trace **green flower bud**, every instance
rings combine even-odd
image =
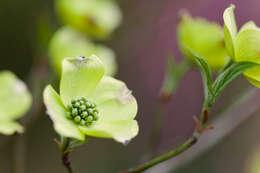
[[[81,121],[81,117],[80,116],[76,116],[74,119],[75,122],[78,123]]]
[[[85,102],[87,102],[88,101],[86,97],[82,97],[81,99]]]
[[[80,124],[81,125],[83,126],[86,125],[86,121],[83,119],[81,119]]]
[[[62,21],[66,25],[70,26],[79,30],[91,36],[99,39],[103,39],[108,37],[119,25],[122,17],[120,9],[116,3],[112,1],[108,0],[57,0],[56,2],[57,10]]]
[[[81,105],[84,105],[85,103],[82,99],[80,102]]]
[[[77,116],[78,114],[78,110],[75,108],[73,108],[71,114],[73,116]]]
[[[92,116],[88,116],[86,120],[88,123],[93,121],[93,117]]]
[[[216,23],[210,22],[202,18],[192,18],[188,13],[184,13],[179,24],[177,29],[178,43],[181,50],[185,57],[194,62],[194,57],[190,55],[185,50],[183,46],[187,46],[204,57],[207,61],[213,70],[216,71],[223,67],[227,63],[229,59],[225,47],[223,29]]]
[[[91,107],[91,103],[88,101],[87,100],[86,105],[88,108]]]
[[[87,108],[86,107],[85,105],[81,105],[80,108],[81,111],[83,111]]]
[[[98,120],[99,118],[99,113],[95,112],[93,114],[94,120]]]
[[[87,111],[83,111],[85,112],[82,112],[81,116],[83,117],[81,118],[86,118],[88,116],[88,112]]]
[[[62,60],[66,57],[76,57],[84,55],[85,56],[90,56],[93,54],[95,54],[100,57],[100,58],[104,65],[105,69],[105,74],[110,76],[114,76],[116,73],[117,69],[117,65],[116,61],[115,54],[112,50],[102,45],[95,44],[90,41],[86,36],[79,32],[71,28],[67,27],[63,27],[57,31],[51,39],[49,48],[50,60],[51,64],[55,70],[58,74],[61,74],[61,70]]]
[[[89,114],[93,114],[94,110],[91,108],[90,108],[87,110]]]
[[[76,102],[74,105],[74,107],[79,108],[81,104],[79,103],[81,102]]]

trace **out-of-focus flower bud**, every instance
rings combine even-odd
[[[213,71],[219,70],[221,68],[228,62],[229,58],[226,51],[224,42],[224,38],[223,29],[216,23],[210,22],[202,18],[196,17],[198,18],[192,18],[188,13],[183,13],[182,17],[177,29],[178,42],[180,47],[183,54],[193,62],[194,62],[194,57],[190,55],[185,51],[184,46],[186,46],[190,48],[199,54],[206,59]]]
[[[63,23],[81,31],[88,35],[99,39],[103,39],[108,37],[119,25],[121,21],[122,15],[120,9],[116,3],[110,0],[57,0],[56,3],[58,13]]]
[[[64,27],[60,29],[54,34],[54,35],[51,40],[49,49],[50,57],[50,61],[52,65],[59,75],[61,72],[61,68],[62,62],[65,57],[66,57],[89,56],[95,53],[98,57],[99,56],[105,67],[105,74],[111,76],[115,75],[117,69],[117,65],[114,52],[110,49],[102,45],[98,45],[93,43],[89,41],[87,37],[81,33],[69,27]]]

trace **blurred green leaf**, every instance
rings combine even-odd
[[[209,106],[210,101],[214,94],[212,84],[212,75],[210,67],[206,60],[197,53],[191,49],[187,47],[185,47],[186,51],[189,51],[189,55],[190,53],[194,58],[201,72],[202,77],[203,81],[204,89],[204,96],[205,98],[204,105],[205,103],[204,107],[206,108],[210,107]]]
[[[175,60],[173,56],[169,55],[166,58],[166,71],[162,87],[161,88],[160,95],[160,99],[164,100],[168,100],[169,98],[175,91],[178,86],[180,80],[183,76],[188,70],[190,66],[190,64],[187,60],[183,60],[181,63],[177,63]]]

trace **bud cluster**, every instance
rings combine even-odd
[[[86,98],[84,97],[79,98],[81,99],[73,99],[69,105],[67,107],[69,111],[68,114],[68,118],[72,120],[77,124],[79,124],[83,126],[89,126],[91,125],[99,119],[99,112],[96,107],[96,104],[92,102]]]

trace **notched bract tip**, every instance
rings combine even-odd
[[[125,85],[121,90],[120,94],[118,98],[119,101],[123,103],[127,103],[134,99],[133,95],[132,97],[132,92],[133,91],[129,90]]]

